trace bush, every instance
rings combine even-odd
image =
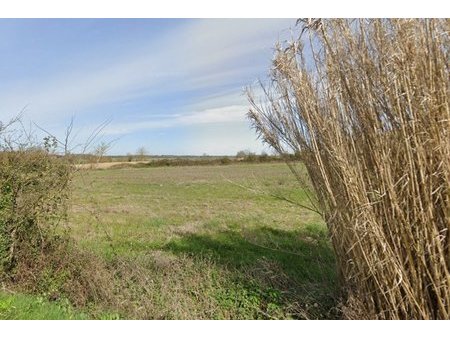
[[[111,287],[105,287],[113,281],[113,276],[104,263],[91,254],[77,248],[67,233],[66,220],[70,197],[70,185],[75,165],[69,155],[61,156],[56,154],[57,141],[52,137],[46,137],[42,145],[29,144],[30,135],[23,136],[19,130],[7,130],[0,122],[0,280],[15,289],[45,296],[50,300],[69,299],[73,305],[83,305],[100,300],[105,304],[111,301]]]
[[[220,160],[220,164],[224,165],[229,164],[231,163],[231,159],[228,157],[222,157]]]
[[[56,229],[66,214],[67,201],[69,197],[69,185],[71,178],[71,167],[64,157],[55,156],[44,150],[35,149],[7,150],[0,153],[0,252],[1,270],[10,271],[17,261],[18,255],[28,254],[32,255],[37,254],[47,247],[56,233]]]
[[[361,20],[333,19],[329,20],[300,20],[299,39],[277,48],[271,75],[271,87],[266,89],[266,104],[261,104],[249,94],[252,107],[248,115],[260,136],[281,154],[294,153],[299,155],[307,168],[320,208],[329,228],[345,288],[348,293],[347,317],[397,319],[401,318],[450,319],[450,150],[449,77],[448,66],[449,26],[447,19],[375,19]]]

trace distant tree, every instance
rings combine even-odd
[[[136,152],[137,157],[138,157],[140,161],[141,159],[141,161],[145,159],[145,158],[148,154],[148,153],[147,149],[143,146],[139,148],[138,148]]]
[[[258,159],[258,155],[257,157],[256,153],[252,152],[249,151],[247,154],[246,158],[245,156],[246,161],[251,162],[256,162]]]
[[[127,160],[128,162],[132,162],[133,160],[133,154],[129,153],[127,153],[126,157],[127,155]]]
[[[242,151],[238,151],[236,154],[236,157],[239,158],[241,158],[245,156],[245,155],[244,151],[240,150]]]
[[[111,145],[104,142],[103,142],[96,146],[93,152],[93,154],[95,157],[97,162],[100,162],[103,157],[105,156],[108,151]]]
[[[237,152],[236,157],[241,158],[245,158],[250,153],[249,150],[241,150]]]
[[[243,160],[248,161],[253,162],[257,160],[257,156],[256,153],[249,151],[251,150],[246,149],[246,150],[237,151],[236,158],[245,159]]]

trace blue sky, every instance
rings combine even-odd
[[[265,77],[270,66],[274,43],[290,36],[289,28],[295,24],[295,19],[171,19],[22,19],[0,19],[0,121],[6,121],[24,109],[24,121],[33,121],[60,138],[73,115],[76,138],[73,144],[86,140],[92,130],[106,120],[111,122],[102,130],[102,140],[115,140],[110,154],[134,153],[142,145],[152,154],[206,154],[214,155],[235,154],[238,150],[247,149],[258,152],[264,149],[245,117],[248,105],[242,89]]]

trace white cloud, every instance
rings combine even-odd
[[[280,35],[289,34],[288,27],[295,21],[290,19],[270,20],[231,20],[202,19],[187,22],[155,40],[149,41],[113,57],[98,54],[98,47],[88,63],[42,78],[7,84],[0,94],[0,120],[6,120],[28,104],[26,117],[50,128],[57,134],[58,125],[62,132],[69,116],[76,115],[79,122],[81,115],[96,114],[87,118],[91,121],[100,121],[108,119],[114,111],[105,112],[103,105],[111,106],[142,97],[158,99],[158,95],[181,95],[186,91],[197,91],[196,97],[191,96],[183,108],[175,107],[167,111],[179,110],[177,114],[167,115],[163,109],[151,113],[147,110],[123,112],[124,116],[134,116],[123,123],[113,121],[101,133],[110,137],[123,136],[147,130],[158,132],[174,127],[183,127],[196,130],[183,145],[185,153],[232,154],[246,147],[258,152],[263,148],[249,127],[245,116],[248,110],[248,102],[243,92],[242,83],[252,82],[254,74],[266,71],[254,59],[266,54],[269,62],[271,48]],[[124,152],[131,150],[122,148]],[[84,135],[82,130],[80,138]]]
[[[240,125],[233,123],[228,123],[221,126],[208,126],[207,128],[203,128],[201,134],[191,136],[187,141],[186,147],[189,154],[197,154],[199,155],[205,153],[209,155],[235,155],[238,151],[248,149],[251,151],[259,153],[266,149],[261,142],[256,139],[256,136],[251,133],[247,132],[247,127],[244,125]]]
[[[256,97],[263,97],[263,92],[261,88],[258,84],[253,83],[249,83],[247,87],[244,86],[214,93],[214,94],[198,97],[196,101],[189,107],[192,110],[203,110],[232,105],[239,105],[249,107],[246,89],[251,89],[252,94]]]
[[[46,120],[64,118],[68,115],[78,114],[87,108],[137,97],[157,95],[163,91],[174,91],[218,86],[234,81],[248,71],[249,66],[238,66],[242,58],[249,58],[273,45],[280,31],[285,30],[293,21],[284,19],[276,20],[190,20],[183,27],[140,48],[137,54],[127,50],[122,57],[117,57],[109,64],[103,64],[101,55],[92,55],[92,66],[80,65],[79,69],[71,69],[59,74],[55,74],[45,79],[36,79],[12,88],[0,94],[0,119],[16,114],[23,106],[28,105],[28,116],[32,119]]]
[[[116,124],[112,124],[106,127],[103,132],[106,135],[117,135],[126,134],[138,131],[184,126],[190,126],[204,124],[235,122],[240,122],[245,121],[245,117],[248,107],[244,105],[235,105],[209,109],[200,111],[182,114],[177,114],[169,116],[156,118],[145,121],[125,123]]]
[[[256,52],[260,52],[267,48],[271,48],[277,38],[279,38],[281,33],[286,33],[288,28],[292,24],[292,20],[282,19],[259,20],[257,19],[209,19],[207,20],[199,20],[191,22],[185,30],[179,32],[173,41],[168,42],[173,46],[178,46],[179,50],[183,51],[182,57],[182,61],[189,69],[198,70],[213,68],[217,70],[222,68],[224,64],[234,59],[238,59]]]

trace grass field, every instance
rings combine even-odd
[[[305,195],[285,164],[273,164],[242,164],[222,166],[203,166],[93,170],[83,170],[76,176],[72,208],[69,215],[71,234],[79,246],[93,252],[103,260],[119,268],[114,277],[128,281],[113,292],[120,305],[102,310],[117,313],[120,318],[163,319],[239,319],[334,318],[337,290],[334,258],[327,235],[326,228],[319,216],[312,212],[272,196],[279,195],[301,203],[307,203]],[[104,288],[115,288],[112,282]],[[91,309],[80,309],[89,315]]]
[[[74,311],[70,304],[50,302],[43,297],[18,294],[14,294],[0,293],[0,320],[18,319],[21,320],[30,320],[81,319],[88,319],[88,316],[80,312]]]

